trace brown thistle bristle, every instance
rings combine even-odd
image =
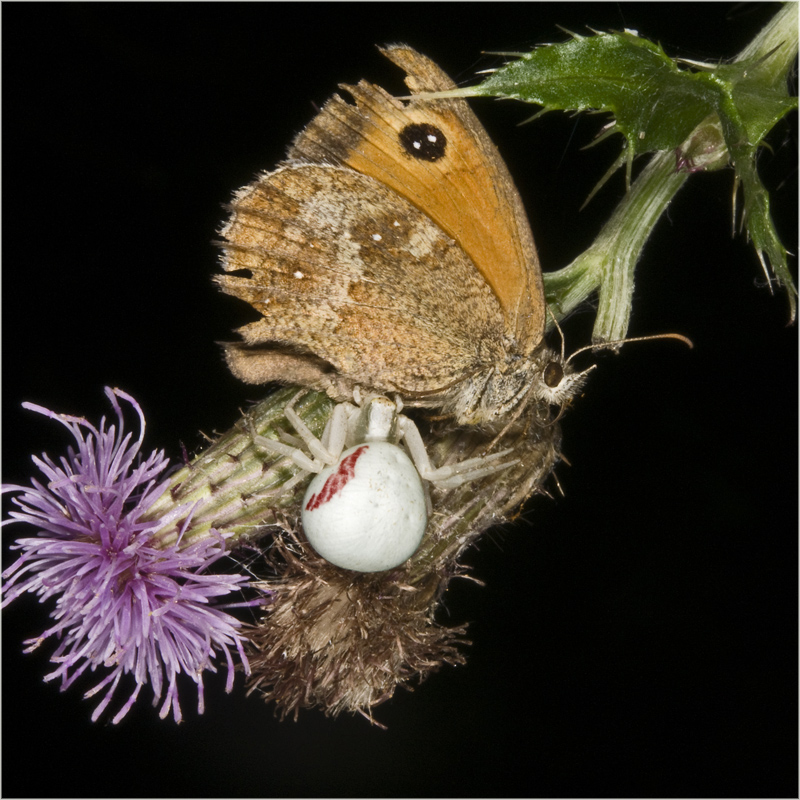
[[[263,586],[273,593],[262,625],[257,626],[250,635],[252,649],[248,654],[252,671],[250,691],[259,691],[266,701],[274,700],[281,718],[291,713],[296,719],[299,709],[319,706],[332,717],[345,710],[365,712],[392,696],[396,686],[406,684],[412,677],[420,681],[443,664],[463,664],[465,658],[456,646],[466,627],[445,628],[433,622],[430,595],[448,578],[432,576],[432,586],[409,586],[404,569],[373,575],[355,573],[332,566],[315,555],[299,538],[287,532],[277,538],[269,556],[277,576]]]

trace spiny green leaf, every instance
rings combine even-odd
[[[625,136],[632,154],[677,148],[707,115],[713,103],[714,87],[703,74],[683,70],[657,45],[626,31],[622,33],[599,33],[591,37],[575,36],[570,41],[541,47],[496,71],[478,86],[459,91],[464,94],[508,97],[542,105],[545,110],[599,110],[614,114],[614,128]]]
[[[622,33],[597,33],[588,37],[573,34],[569,41],[540,47],[497,70],[477,86],[443,93],[439,96],[499,96],[542,105],[544,110],[609,111],[614,117],[602,136],[617,132],[624,134],[629,177],[633,156],[646,152],[674,150],[678,169],[687,172],[718,169],[731,162],[744,191],[744,223],[767,275],[766,257],[778,283],[788,290],[792,319],[795,315],[797,291],[788,267],[787,252],[776,234],[769,211],[769,197],[756,171],[756,154],[768,132],[788,113],[797,108],[797,97],[789,97],[786,79],[797,53],[796,11],[786,5],[736,60],[725,65],[683,61],[684,69],[660,47],[629,30]]]

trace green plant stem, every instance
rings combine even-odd
[[[634,285],[634,272],[645,245],[657,222],[689,175],[677,172],[674,151],[657,152],[640,174],[590,247],[564,269],[543,275],[547,300],[556,318],[564,318],[594,292],[598,291],[598,309],[593,334],[594,342],[616,341],[625,337],[628,329]],[[735,61],[764,57],[764,68],[780,80],[797,55],[798,43],[797,6],[787,2],[739,55]],[[705,120],[689,137],[688,142],[706,124]]]
[[[770,66],[770,72],[777,76],[781,76],[786,73],[797,56],[800,31],[798,27],[798,2],[786,2],[775,15],[744,49],[740,53],[734,61],[743,61],[754,58],[762,58],[775,51],[774,59]]]
[[[559,317],[567,315],[581,303],[595,290],[599,290],[599,304],[593,335],[595,341],[617,340],[625,336],[630,318],[635,266],[656,223],[689,175],[676,172],[674,152],[662,151],[655,155],[634,182],[592,245],[566,268],[547,275],[545,279],[548,301],[554,305]]]

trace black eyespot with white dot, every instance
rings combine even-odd
[[[399,140],[402,146],[407,153],[417,159],[434,162],[440,159],[446,154],[447,140],[442,130],[432,124],[424,123],[414,123],[406,126],[399,134]]]

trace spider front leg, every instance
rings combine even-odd
[[[450,465],[434,468],[431,463],[423,440],[414,422],[406,416],[399,416],[398,426],[417,470],[422,478],[442,488],[455,488],[467,482],[489,475],[507,468],[518,462],[519,458],[500,463],[496,461],[514,451],[512,447],[489,455],[475,457]]]
[[[294,409],[294,405],[305,392],[304,390],[293,397],[284,410],[285,417],[291,424],[310,452],[313,458],[304,453],[300,448],[257,434],[250,423],[250,432],[254,442],[257,446],[272,453],[289,457],[295,464],[308,472],[318,473],[324,468],[337,462],[344,447],[351,407],[346,402],[336,406],[326,426],[321,440],[316,437],[302,420]]]

